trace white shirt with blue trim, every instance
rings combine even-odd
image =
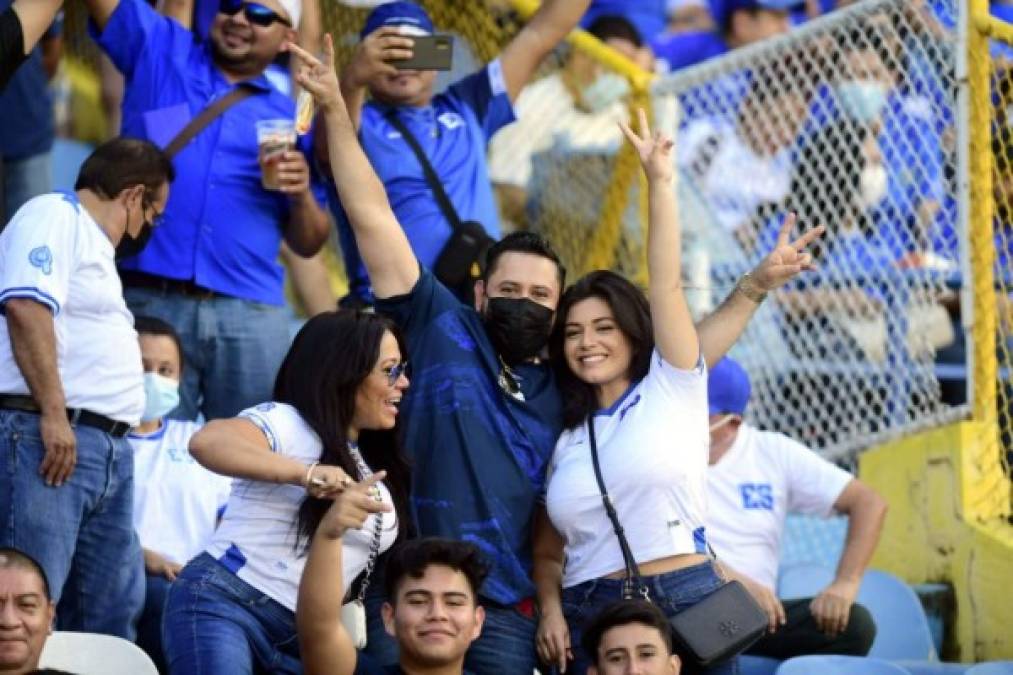
[[[297,547],[298,508],[306,496],[305,488],[298,486],[235,478],[225,513],[206,551],[241,579],[289,609],[295,611],[299,583],[306,561],[302,545]],[[319,460],[322,450],[321,440],[291,405],[269,402],[244,410],[238,415],[257,426],[265,435],[273,451],[309,465]],[[395,513],[391,512],[371,516],[360,530],[349,530],[343,538],[343,578],[345,591],[366,565],[376,517],[382,518],[381,553],[390,547],[397,537],[398,525]],[[384,483],[378,483],[384,501],[393,507],[391,495]]]
[[[640,564],[675,555],[705,552],[706,474],[709,444],[706,366],[701,358],[693,370],[680,370],[667,363],[655,350],[647,376],[631,386],[611,408],[594,414],[594,422],[601,472],[636,561]],[[567,588],[624,569],[624,562],[616,534],[605,511],[593,468],[586,423],[561,434],[549,467],[546,507],[551,521],[564,540],[565,562],[562,585]]]
[[[42,304],[53,313],[59,373],[68,408],[81,408],[134,426],[139,423],[145,404],[141,355],[132,317],[123,299],[122,287],[115,265],[115,250],[107,235],[78,201],[74,193],[53,193],[33,198],[19,210],[0,235],[0,324],[5,335],[0,341],[0,393],[29,395],[29,390],[13,355],[5,313],[6,303],[15,298],[27,298]]]
[[[807,447],[783,434],[758,430],[742,423],[734,443],[715,465],[709,467],[707,477],[710,510],[708,514],[708,536],[718,558],[737,571],[772,589],[776,589],[780,548],[785,521],[788,512],[827,517],[832,514],[834,503],[854,476],[826,460]]]
[[[189,440],[201,426],[191,421],[165,419],[158,430],[146,435],[132,433],[127,437],[134,452],[134,525],[143,547],[158,553],[175,563],[185,564],[206,548],[214,532],[219,513],[223,511],[229,497],[232,479],[212,472],[195,461],[188,449]]]

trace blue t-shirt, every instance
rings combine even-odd
[[[138,270],[168,278],[188,280],[226,295],[273,305],[283,305],[283,270],[277,261],[282,235],[290,215],[289,200],[283,193],[262,188],[255,122],[270,119],[294,119],[295,103],[260,76],[245,83],[255,89],[254,95],[232,106],[203,130],[172,160],[176,171],[162,225],[154,230],[150,243],[138,257],[121,264],[122,269]],[[164,148],[184,126],[214,100],[234,90],[214,63],[209,43],[196,42],[193,34],[173,20],[160,16],[142,0],[122,0],[97,40],[127,80],[122,110],[124,136],[147,139]],[[314,196],[322,205],[326,197],[322,180],[315,173],[311,180]],[[299,148],[310,158],[311,137],[301,136]]]
[[[500,65],[497,59],[480,70],[454,84],[445,92],[434,97],[430,105],[423,107],[392,107],[370,102],[363,107],[359,137],[371,164],[385,186],[390,203],[412,246],[414,252],[423,266],[431,269],[452,233],[452,228],[442,212],[425,178],[422,167],[410,147],[385,116],[393,111],[415,136],[442,181],[444,189],[462,221],[472,220],[482,224],[492,238],[500,237],[498,212],[486,166],[486,146],[495,132],[515,119]],[[373,301],[367,273],[359,254],[350,225],[332,186],[330,186],[330,201],[336,220],[351,293],[367,301]]]
[[[0,126],[0,157],[8,161],[16,161],[47,152],[52,148],[55,134],[51,96],[48,86],[48,79],[42,63],[41,50],[37,45],[4,87],[0,85],[0,108],[3,112],[3,122]],[[62,11],[42,39],[60,36],[62,28]],[[0,14],[13,5],[12,0],[0,0]]]
[[[674,34],[668,33],[659,34],[651,43],[651,47],[659,61],[663,62],[669,72],[674,71],[700,63],[714,57],[721,56],[729,51],[727,44],[717,33],[710,31],[697,31]]]
[[[493,567],[480,595],[502,604],[511,604],[533,595],[530,525],[538,496],[543,492],[546,468],[561,430],[561,398],[548,365],[525,364],[514,368],[525,401],[520,401],[504,392],[499,385],[500,362],[478,312],[461,303],[425,268],[410,294],[377,301],[377,310],[391,316],[405,331],[413,367],[412,383],[403,401],[405,445],[413,463],[412,504],[420,535],[449,537],[476,543]]]

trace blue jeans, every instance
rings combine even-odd
[[[3,181],[4,197],[2,201],[6,210],[6,216],[3,220],[3,224],[10,220],[19,208],[32,198],[52,191],[51,151],[16,160],[5,160],[3,170]]]
[[[129,308],[135,316],[153,316],[169,322],[179,334],[183,347],[185,362],[180,390],[181,404],[169,416],[178,419],[196,419],[200,411],[206,420],[231,417],[244,409],[271,399],[276,374],[290,343],[287,308],[222,296],[205,299],[187,297],[176,292],[128,286],[123,293]]]
[[[622,580],[602,578],[584,582],[562,590],[563,613],[568,625],[572,647],[575,659],[573,665],[567,670],[568,674],[584,675],[590,663],[580,644],[583,628],[590,619],[606,606],[622,598]],[[650,598],[669,618],[703,600],[723,584],[709,561],[664,574],[644,577],[644,581],[648,587]],[[702,671],[708,675],[738,675],[738,659],[736,658]],[[694,672],[684,663],[682,673]]]
[[[302,673],[294,613],[245,582],[204,552],[189,563],[170,587],[163,617],[162,633],[163,649],[170,673],[181,675],[250,675],[255,672],[297,675]]]
[[[161,627],[166,599],[171,582],[163,576],[146,574],[146,591],[144,608],[137,627],[137,645],[143,649],[151,658],[161,673],[168,672],[163,652],[161,638]]]
[[[0,545],[20,549],[38,560],[47,574],[54,601],[58,602],[58,628],[64,630],[105,633],[134,640],[135,624],[143,604],[143,557],[133,526],[133,455],[126,438],[116,439],[92,427],[80,425],[74,429],[77,446],[77,461],[69,480],[60,487],[47,486],[38,472],[44,453],[37,414],[0,409]]]
[[[522,674],[532,673],[537,663],[535,648],[536,618],[525,616],[513,608],[494,605],[479,599],[485,610],[485,620],[480,637],[472,643],[466,655],[465,670],[477,675]]]

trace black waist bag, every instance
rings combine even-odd
[[[486,253],[495,242],[487,233],[481,224],[475,221],[462,221],[444,189],[440,179],[418,141],[397,114],[396,108],[385,115],[391,125],[398,131],[411,148],[423,170],[426,181],[443,214],[453,231],[438,257],[432,271],[443,284],[461,295],[470,295],[470,287],[485,269]]]
[[[701,601],[670,619],[674,637],[679,651],[701,666],[709,666],[729,659],[744,651],[762,637],[768,625],[767,615],[739,581],[730,581]]]

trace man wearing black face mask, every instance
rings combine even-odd
[[[139,422],[145,403],[142,366],[133,319],[126,306],[113,259],[142,249],[166,204],[173,167],[160,149],[145,141],[118,138],[99,147],[83,164],[73,193],[53,193],[34,198],[21,208],[0,235],[0,325],[8,337],[0,339],[0,546],[16,546],[40,562],[51,584],[62,627],[70,630],[100,632],[133,639],[133,626],[143,602],[143,560],[132,522],[133,464],[125,433]]]
[[[377,298],[376,309],[394,317],[406,334],[413,366],[412,385],[402,400],[405,447],[413,459],[412,502],[419,535],[468,540],[477,544],[492,567],[478,595],[486,613],[485,628],[468,651],[464,669],[478,673],[531,673],[535,665],[531,525],[536,503],[544,489],[546,466],[562,427],[561,399],[551,372],[542,357],[566,274],[556,254],[542,237],[525,231],[508,235],[488,250],[486,276],[475,284],[475,307],[465,306],[426,269],[421,267],[387,200],[386,192],[360,146],[333,69],[333,49],[327,36],[322,62],[294,46],[291,50],[304,64],[297,80],[315,98],[328,128],[328,152],[337,192],[348,217]],[[800,272],[804,241],[790,244],[785,230],[776,248],[697,329],[707,363],[716,363],[739,336],[765,294]],[[383,665],[397,663],[396,647],[376,619],[382,598],[367,599],[367,615],[370,619],[367,652]]]

